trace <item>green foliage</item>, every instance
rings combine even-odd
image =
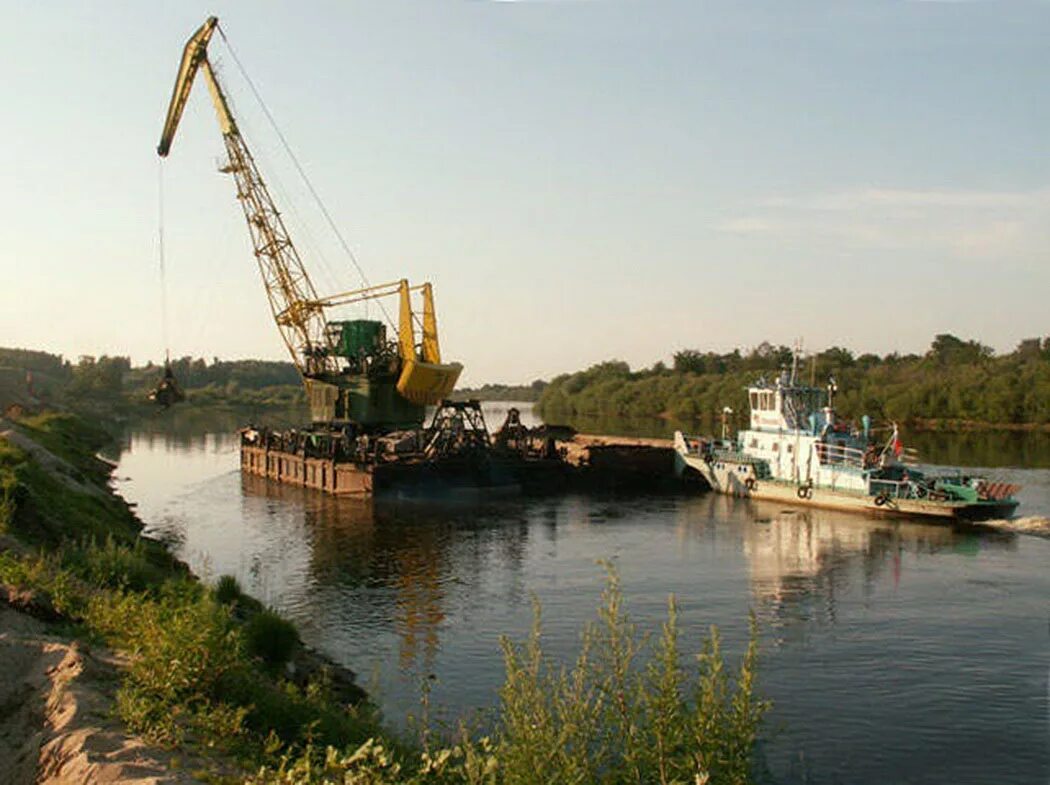
[[[996,356],[980,342],[943,334],[936,336],[925,356],[854,354],[848,349],[834,346],[805,361],[799,372],[819,386],[832,374],[838,382],[837,408],[846,416],[858,417],[863,414],[906,423],[924,423],[933,420],[958,424],[977,423],[1016,426],[1050,425],[1050,340],[1026,339],[1012,353]],[[764,343],[747,353],[737,350],[724,354],[687,349],[676,352],[672,371],[657,367],[632,373],[620,363],[604,363],[574,374],[559,376],[546,388],[537,406],[545,419],[576,422],[583,418],[605,417],[666,418],[689,422],[716,420],[724,405],[732,408],[741,424],[747,417],[746,387],[762,376],[770,379],[792,363],[789,349]]]
[[[754,747],[762,720],[771,705],[755,697],[758,634],[752,617],[750,642],[734,677],[727,670],[717,630],[713,628],[700,654],[682,665],[676,607],[672,597],[660,640],[651,648],[627,616],[617,574],[609,567],[597,621],[584,630],[580,654],[571,668],[550,662],[542,650],[541,610],[536,603],[532,632],[521,645],[503,640],[506,674],[493,736],[474,739],[462,728],[451,746],[408,756],[374,738],[353,749],[311,747],[284,755],[275,766],[265,767],[246,781],[255,785],[275,785],[347,782],[372,784],[481,783],[513,785],[539,783],[651,783],[691,785],[698,783],[741,785],[752,781]]]
[[[187,727],[214,732],[221,730],[223,736],[237,735],[248,707],[226,704],[219,688],[231,671],[244,666],[241,641],[227,610],[204,595],[195,601],[179,601],[186,595],[174,592],[156,601],[133,593],[100,593],[90,602],[85,618],[90,627],[133,656],[130,668],[118,693],[118,711],[129,726],[161,742],[178,743]],[[221,729],[208,726],[217,719],[224,723]]]
[[[486,401],[536,402],[548,384],[542,380],[536,380],[528,385],[487,384],[474,388],[462,388],[455,391],[451,397],[455,400],[464,400],[475,399]]]
[[[17,474],[17,467],[25,462],[26,457],[23,452],[5,440],[0,439],[0,534],[6,533],[13,524],[16,510],[17,496],[21,492]]]
[[[581,651],[572,669],[551,665],[542,653],[540,615],[537,607],[533,630],[525,645],[503,644],[507,676],[501,695],[500,722],[496,748],[502,780],[508,783],[539,782],[680,782],[745,783],[750,781],[753,749],[760,723],[770,705],[754,697],[754,682],[757,659],[757,636],[753,620],[751,641],[734,680],[727,673],[716,628],[712,630],[694,671],[681,665],[677,611],[672,597],[664,629],[645,668],[638,665],[649,646],[625,613],[617,574],[610,568],[597,623],[586,628]]]
[[[213,592],[205,590],[159,543],[140,537],[141,525],[122,502],[105,487],[105,474],[94,470],[93,432],[68,415],[30,418],[22,432],[64,458],[62,462],[13,447],[0,439],[0,490],[4,490],[13,535],[40,548],[39,555],[21,557],[0,550],[0,581],[21,591],[37,608],[60,614],[89,637],[99,639],[126,655],[129,664],[117,694],[117,711],[130,728],[165,744],[177,744],[189,738],[232,747],[252,760],[263,760],[269,748],[284,749],[313,740],[339,746],[356,745],[379,732],[377,723],[367,710],[348,712],[319,679],[302,688],[271,674],[284,663],[299,638],[291,625],[270,613],[248,623],[254,633],[234,614],[261,612],[258,602],[241,594],[233,607],[222,604]]]
[[[78,411],[104,416],[131,411],[133,406],[144,402],[161,377],[163,365],[148,363],[144,366],[132,367],[129,357],[83,356],[74,364],[58,355],[22,349],[0,348],[0,369],[6,369],[17,378],[19,389],[24,387],[40,400],[50,404],[60,404]],[[172,368],[181,387],[197,405],[243,405],[272,407],[301,405],[305,400],[298,371],[292,363],[256,360],[224,361],[214,357],[210,362],[202,358],[183,357],[172,360]],[[31,379],[27,386],[21,381],[26,378]]]
[[[222,361],[215,357],[210,363],[202,358],[181,357],[172,361],[172,370],[179,384],[186,394],[189,402],[196,405],[225,405],[290,406],[300,404],[305,400],[298,371],[292,363],[254,360]],[[133,401],[142,401],[159,380],[164,367],[151,364],[130,370],[124,379],[123,388],[125,397]]]
[[[114,435],[96,422],[68,413],[48,411],[43,413],[22,418],[19,422],[19,428],[43,447],[72,464],[79,470],[97,481],[104,481],[109,475],[110,467],[96,457],[98,450],[112,441]]]
[[[248,653],[261,659],[265,666],[272,672],[277,672],[288,662],[300,641],[295,627],[272,610],[266,609],[254,614],[244,626],[244,635]]]
[[[236,577],[231,575],[225,574],[218,579],[215,589],[215,596],[218,602],[224,605],[230,605],[240,600],[243,595],[242,589]]]
[[[119,588],[142,592],[161,582],[165,574],[150,558],[145,541],[139,538],[130,546],[119,544],[110,532],[101,546],[94,542],[89,542],[79,547],[68,546],[62,550],[64,562],[75,574],[94,585],[110,588]]]
[[[89,356],[83,356],[72,370],[72,378],[66,393],[72,398],[104,399],[121,396],[124,376],[131,370],[130,358],[125,357],[113,357],[103,356],[97,359]]]

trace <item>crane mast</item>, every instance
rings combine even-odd
[[[202,73],[215,108],[227,156],[219,171],[233,175],[272,313],[283,340],[303,379],[314,423],[349,423],[375,429],[415,426],[422,422],[424,406],[438,402],[450,394],[463,367],[458,363],[441,364],[431,284],[410,287],[406,279],[320,299],[233,116],[206,49],[219,21],[213,15],[186,41],[157,152],[162,157],[167,157],[197,72]],[[324,309],[386,296],[399,297],[400,313],[397,341],[387,341],[384,324],[368,320],[328,321]],[[420,344],[415,341],[415,317],[410,296],[418,291],[423,301]]]

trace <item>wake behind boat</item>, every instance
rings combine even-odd
[[[884,444],[873,440],[870,417],[864,416],[859,427],[837,420],[833,406],[834,381],[825,389],[797,384],[797,362],[790,374],[786,371],[772,384],[762,380],[749,388],[750,428],[739,432],[735,440],[729,439],[724,418],[722,438],[706,438],[674,432],[675,470],[679,477],[698,472],[716,492],[816,507],[927,517],[980,519],[1011,516],[1018,504],[1014,496],[1020,486],[995,482],[957,470],[940,474],[927,474],[901,460],[905,453],[896,425]]]

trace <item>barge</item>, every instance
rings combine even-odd
[[[490,435],[478,401],[442,401],[428,427],[376,434],[358,433],[351,427],[314,426],[306,429],[278,431],[250,426],[241,430],[240,457],[241,473],[339,496],[440,496],[530,494],[562,491],[643,492],[676,489],[679,481],[674,477],[674,452],[669,441],[578,435],[571,427],[543,425],[530,428],[522,425],[519,411],[512,408],[500,428]]]

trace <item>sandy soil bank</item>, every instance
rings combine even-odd
[[[199,781],[186,772],[173,769],[170,755],[124,733],[118,720],[112,715],[113,697],[119,682],[115,660],[104,650],[86,650],[76,643],[52,635],[50,625],[0,604],[0,782],[12,785],[69,785],[85,783],[144,785],[193,783]]]

